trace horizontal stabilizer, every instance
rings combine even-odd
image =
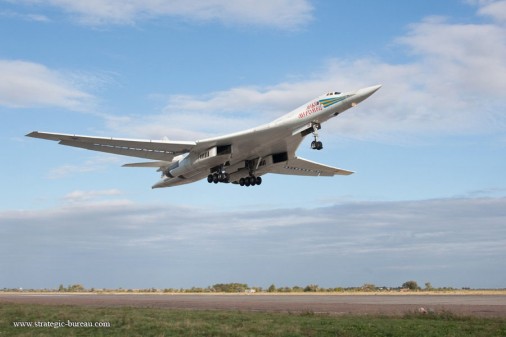
[[[349,175],[355,172],[333,167],[310,161],[305,159],[295,157],[293,158],[288,160],[288,161],[273,165],[273,166],[266,168],[266,172],[289,175],[310,176],[324,176],[345,175]]]

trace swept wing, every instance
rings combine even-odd
[[[41,132],[34,131],[26,135],[30,137],[56,141],[60,144],[97,151],[115,154],[169,162],[177,155],[190,152],[193,147],[196,146],[196,142],[186,141],[167,141],[139,140],[103,137],[94,137],[78,135]]]

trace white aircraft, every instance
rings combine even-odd
[[[143,140],[82,136],[78,135],[49,133],[35,131],[25,135],[31,137],[59,141],[59,144],[104,152],[153,160],[153,161],[127,164],[123,167],[146,167],[157,168],[162,174],[162,179],[151,188],[169,187],[191,183],[206,178],[209,183],[229,182],[243,186],[253,186],[262,184],[262,175],[269,173],[306,176],[322,176],[349,175],[353,172],[317,163],[297,157],[295,153],[305,136],[312,134],[314,138],[311,144],[312,149],[320,150],[324,147],[318,139],[318,132],[322,123],[363,101],[379,89],[381,84],[346,93],[331,92],[318,97],[301,106],[289,113],[267,124],[240,132],[218,137],[196,141]]]

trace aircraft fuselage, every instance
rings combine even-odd
[[[176,157],[167,169],[163,171],[162,180],[155,184],[152,188],[175,186],[190,183],[211,176],[213,170],[222,170],[228,174],[229,182],[237,182],[240,178],[249,176],[254,171],[256,177],[265,174],[259,169],[263,166],[276,164],[276,155],[281,156],[286,153],[286,159],[295,156],[295,151],[305,136],[318,130],[324,122],[361,102],[378,90],[381,86],[374,86],[347,93],[332,92],[318,97],[304,104],[272,122],[247,130],[223,136],[197,141],[197,145],[202,144],[208,144],[208,147]]]

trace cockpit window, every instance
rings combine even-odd
[[[325,95],[327,96],[339,95],[342,93],[340,92],[330,92]]]

